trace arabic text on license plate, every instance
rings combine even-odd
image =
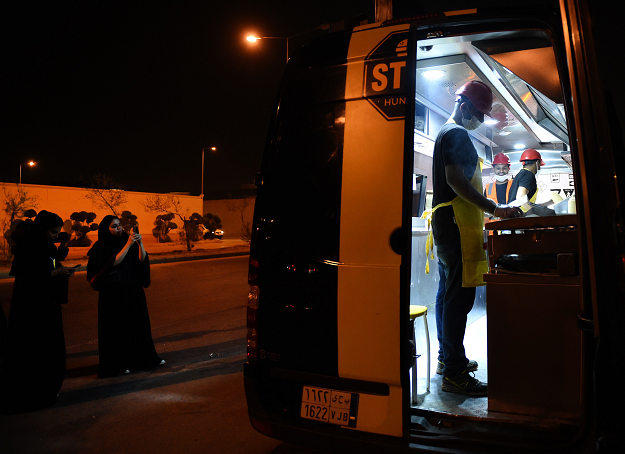
[[[350,425],[350,410],[357,407],[352,407],[355,394],[329,389],[304,386],[302,394],[301,418],[309,419],[331,423],[339,425]],[[355,415],[352,420],[352,425],[355,425]]]

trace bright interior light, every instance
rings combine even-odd
[[[514,146],[515,149],[522,149],[526,148],[526,145],[522,143],[516,143]]]
[[[247,41],[252,42],[254,42],[260,39],[261,38],[256,37],[252,35],[246,37]]]
[[[512,131],[501,131],[496,134],[503,136],[506,136],[512,133],[510,132]]]
[[[489,118],[490,119],[485,120],[484,123],[484,124],[489,125],[493,125],[498,123],[498,120]]]
[[[442,77],[446,74],[446,71],[439,69],[431,69],[423,72],[423,76],[429,79],[438,79]]]

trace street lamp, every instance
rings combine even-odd
[[[19,170],[20,169],[19,178],[19,182],[21,185],[22,181],[22,165],[20,162]],[[28,166],[32,167],[36,165],[36,162],[35,162],[31,160],[31,161],[28,162]]]
[[[286,59],[287,65],[289,58],[289,39],[321,30],[330,30],[330,23],[324,23],[312,29],[304,31],[288,37],[258,37],[254,35],[248,35],[246,38],[247,41],[254,44],[259,40],[264,39],[272,39],[285,40],[286,44]]]
[[[204,180],[204,152],[207,148],[208,149],[214,152],[218,149],[217,148],[213,146],[214,147],[210,147],[202,148],[202,164],[201,187],[201,196],[205,195],[204,194],[203,190]]]
[[[274,39],[285,40],[286,44],[286,61],[288,64],[289,56],[288,37],[257,37],[253,35],[250,35],[246,38],[248,42],[255,44],[257,40],[266,39]]]

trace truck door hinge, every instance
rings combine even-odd
[[[593,319],[585,318],[581,312],[578,316],[577,321],[577,325],[579,329],[588,333],[593,334],[594,332],[594,321]]]

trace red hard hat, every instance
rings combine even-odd
[[[540,160],[540,165],[544,167],[545,164],[539,152],[534,149],[530,148],[531,149],[526,149],[522,154],[519,161],[521,162],[533,160]]]
[[[507,155],[506,155],[502,152],[498,154],[497,154],[493,160],[492,163],[494,165],[498,164],[502,164],[510,166],[510,161]]]
[[[461,95],[466,96],[477,109],[481,112],[488,115],[492,109],[493,99],[493,95],[491,89],[483,82],[474,80],[466,83],[455,92],[456,95]]]

